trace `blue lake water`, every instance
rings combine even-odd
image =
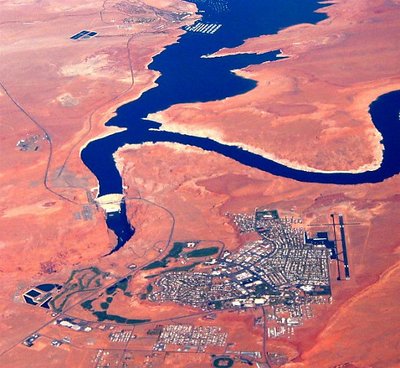
[[[98,178],[100,187],[100,195],[112,193],[122,193],[122,180],[114,162],[113,153],[126,143],[133,144],[169,142],[198,147],[208,151],[215,152],[246,165],[272,174],[306,182],[345,184],[374,183],[399,173],[400,164],[399,146],[400,138],[399,109],[400,103],[400,92],[394,92],[383,96],[371,104],[370,113],[374,123],[384,138],[385,152],[381,167],[377,170],[358,174],[342,173],[312,173],[287,167],[254,153],[210,139],[175,133],[160,131],[160,123],[144,120],[148,114],[164,110],[173,105],[180,103],[214,101],[244,93],[256,87],[255,81],[236,76],[230,70],[276,60],[279,50],[262,54],[245,54],[215,58],[206,58],[202,56],[211,54],[224,47],[233,47],[241,44],[247,38],[276,33],[282,28],[301,23],[315,23],[325,18],[324,14],[314,12],[323,6],[314,0],[199,0],[194,1],[202,12],[202,22],[221,24],[221,28],[214,34],[207,34],[188,32],[181,36],[178,42],[169,46],[161,53],[155,57],[149,68],[160,72],[156,87],[144,93],[139,99],[126,104],[117,109],[117,115],[107,122],[108,126],[124,127],[128,130],[91,142],[82,152],[82,159],[86,165]],[[112,251],[118,250],[134,233],[126,217],[125,207],[120,213],[107,218],[108,227],[116,233],[119,241]]]

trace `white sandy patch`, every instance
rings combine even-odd
[[[138,150],[142,149],[144,147],[151,147],[155,145],[161,145],[168,148],[172,149],[175,151],[185,153],[190,153],[201,154],[203,155],[209,152],[194,146],[186,146],[182,144],[178,143],[170,142],[155,142],[157,143],[150,142],[146,142],[141,144],[126,144],[119,149],[118,148],[118,153],[123,153],[123,151]],[[114,154],[114,159],[120,160],[120,156]]]
[[[118,81],[119,82],[127,84],[132,84],[132,77],[130,73],[128,74],[124,77],[119,78]]]
[[[14,0],[11,2],[5,2],[4,6],[2,3],[2,6],[9,7],[14,7],[26,5],[31,5],[37,3],[37,0]]]
[[[81,155],[81,151],[91,142],[103,138],[113,134],[125,131],[128,128],[123,128],[114,126],[110,126],[110,127],[107,126],[105,131],[102,133],[96,136],[85,142],[85,143],[80,149],[80,153]]]
[[[62,75],[67,77],[80,76],[91,76],[96,77],[96,73],[97,74],[108,65],[108,55],[103,53],[98,55],[87,58],[83,62],[76,64],[72,64],[63,66],[60,71]]]
[[[66,107],[75,106],[79,104],[79,99],[76,98],[69,93],[65,93],[60,95],[55,99],[63,106]]]
[[[202,55],[201,58],[211,59],[214,58],[220,58],[228,56],[242,55],[249,54],[259,54],[259,55],[264,53],[276,51],[276,49],[272,49],[267,51],[258,51],[246,50],[240,51],[242,50],[234,51],[228,51],[232,49],[224,49],[225,51],[220,50],[215,53],[211,54]],[[281,50],[283,49],[278,49],[279,53],[275,56],[279,59],[280,58],[288,57],[291,55],[286,54]]]

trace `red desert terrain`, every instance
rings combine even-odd
[[[183,34],[181,27],[198,19],[195,4],[177,0],[109,1],[6,1],[1,2],[0,23],[0,107],[1,145],[0,174],[0,286],[0,367],[99,367],[110,362],[110,367],[212,367],[212,355],[241,351],[256,351],[284,357],[279,365],[289,368],[399,368],[400,312],[397,293],[400,285],[399,174],[378,184],[344,185],[305,183],[279,177],[240,164],[221,155],[175,144],[125,146],[114,155],[125,183],[128,215],[137,233],[119,252],[105,258],[116,238],[107,228],[103,211],[96,206],[97,180],[80,160],[80,151],[90,140],[116,131],[103,125],[119,107],[153,86],[158,75],[147,68],[153,57]],[[345,171],[358,172],[379,167],[382,156],[381,138],[373,125],[367,108],[378,96],[400,88],[400,0],[335,0],[322,10],[329,17],[315,25],[303,24],[281,30],[278,34],[250,39],[235,49],[221,49],[216,56],[281,49],[288,58],[235,71],[258,82],[255,90],[222,101],[175,105],[150,117],[163,124],[162,129],[209,137],[256,151],[288,166],[315,171]],[[315,306],[312,316],[289,336],[264,340],[265,328],[253,322],[263,315],[262,308],[218,312],[211,320],[204,310],[172,303],[154,303],[141,298],[156,272],[138,270],[165,255],[173,241],[196,239],[223,243],[228,251],[236,250],[252,236],[240,234],[226,213],[249,213],[262,206],[278,210],[280,214],[302,218],[304,225],[329,222],[330,213],[343,213],[346,220],[357,224],[346,228],[352,277],[347,281],[336,281],[336,264],[331,262],[332,303]],[[151,350],[158,339],[150,333],[159,323],[217,327],[227,334],[227,349],[209,347],[205,352],[183,353],[179,344],[162,353]],[[70,296],[61,315],[23,302],[22,295],[34,285],[66,282],[74,270],[100,268],[97,287]],[[97,322],[89,310],[81,307],[81,301],[97,298],[100,291],[128,274],[132,277],[127,289],[118,291],[108,313],[152,321],[132,326]],[[54,323],[59,316],[93,321],[91,333],[76,331]],[[111,332],[129,330],[136,336],[124,344],[109,340]],[[94,30],[99,34],[86,42],[74,42],[69,38],[83,29]],[[33,332],[42,335],[31,348],[21,344]],[[72,341],[55,348],[51,343],[67,337]],[[182,266],[183,259],[171,260],[173,266]],[[233,367],[249,366],[237,359]],[[15,146],[23,139],[26,149]]]

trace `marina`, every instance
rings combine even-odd
[[[195,25],[191,26],[185,26],[184,28],[186,31],[206,34],[210,34],[211,35],[217,32],[222,26],[222,24],[217,24],[213,23],[209,24],[200,22],[197,22]]]

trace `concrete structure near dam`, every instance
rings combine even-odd
[[[96,204],[100,207],[107,213],[117,212],[121,212],[121,204],[124,199],[124,195],[119,193],[112,193],[114,194],[109,194],[98,197],[95,200]]]

